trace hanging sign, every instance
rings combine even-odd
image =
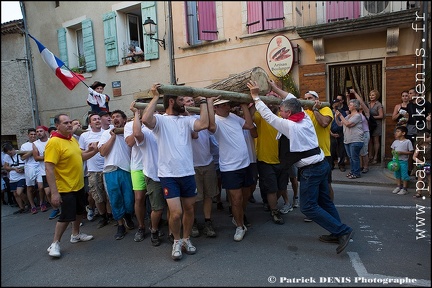
[[[268,68],[273,75],[277,77],[282,77],[286,75],[291,71],[293,63],[294,55],[293,49],[289,39],[283,35],[275,35],[271,40],[268,46],[266,55]]]

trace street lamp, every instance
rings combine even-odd
[[[165,39],[160,40],[162,39],[153,38],[152,36],[155,35],[156,31],[156,26],[157,24],[149,17],[148,16],[143,25],[144,29],[146,35],[150,36],[150,39],[154,40],[158,43],[161,48],[162,46],[164,50],[166,50],[165,41]]]

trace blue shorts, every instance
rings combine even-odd
[[[164,198],[168,199],[180,197],[188,198],[189,197],[193,197],[197,196],[196,184],[194,174],[189,176],[179,177],[159,177],[163,192]]]
[[[22,187],[26,187],[26,180],[24,179],[22,179],[16,182],[10,182],[10,189],[11,191],[15,191],[18,189],[16,188]]]
[[[254,184],[255,183],[253,178],[252,171],[249,167],[248,167],[233,171],[231,171],[221,172],[221,174],[222,188],[230,190],[240,189],[244,187],[248,187]]]

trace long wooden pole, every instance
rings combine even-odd
[[[251,103],[253,102],[251,98],[248,94],[228,91],[219,90],[203,88],[196,88],[188,86],[165,85],[161,85],[158,90],[161,95],[189,96],[196,97],[204,97],[208,98],[215,97],[219,97],[219,99],[229,100],[233,102],[244,103]],[[281,99],[276,97],[270,96],[259,96],[262,101],[267,104],[279,105],[282,101]],[[301,102],[302,106],[312,107],[314,105],[314,101],[299,99],[297,99]],[[326,107],[330,107],[330,102],[322,102],[321,106]]]

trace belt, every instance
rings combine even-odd
[[[299,170],[302,170],[308,168],[312,168],[320,165],[325,161],[326,161],[325,157],[322,161],[315,163],[311,164],[301,167],[299,167]]]

